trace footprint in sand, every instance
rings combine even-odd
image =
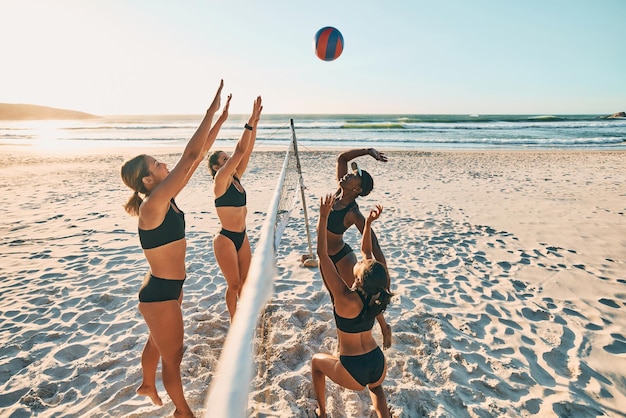
[[[532,414],[537,414],[543,401],[540,399],[535,398],[529,400],[525,402],[525,408]]]
[[[88,352],[88,348],[80,344],[74,344],[59,350],[54,356],[54,358],[61,362],[66,364],[71,362],[77,359],[84,358]]]
[[[511,269],[511,264],[508,262],[499,262],[497,263],[503,270],[508,271]]]
[[[588,319],[588,318],[579,312],[569,308],[563,308],[563,313],[570,316],[574,316],[583,319]]]
[[[571,377],[571,373],[568,366],[569,358],[566,353],[574,347],[574,341],[575,337],[573,332],[566,328],[565,327],[561,340],[561,344],[550,351],[543,354],[543,358],[550,367],[559,375],[565,377]]]
[[[526,359],[530,368],[530,372],[533,379],[541,385],[545,387],[554,387],[556,383],[555,379],[544,369],[537,363],[537,357],[535,353],[531,350],[525,347],[520,347],[520,352]]]
[[[620,308],[620,307],[615,301],[611,299],[602,298],[598,300],[600,301],[599,302],[609,307],[616,308]]]
[[[626,353],[626,337],[620,334],[610,334],[614,339],[613,343],[610,344],[603,347],[605,351],[606,351],[612,354],[622,354]]]
[[[569,402],[558,402],[552,405],[553,411],[560,417],[587,417],[604,415],[603,412],[595,408],[590,407]]]
[[[523,308],[522,311],[522,315],[527,319],[534,321],[541,321],[548,320],[552,317],[550,313],[543,310],[535,310],[537,311],[527,308]]]

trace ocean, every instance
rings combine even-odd
[[[389,114],[381,115],[294,115],[264,114],[259,125],[257,144],[280,147],[291,140],[290,119],[293,119],[299,147],[303,149],[373,147],[383,150],[504,149],[559,149],[626,150],[626,118],[607,119],[605,115],[396,115]],[[201,115],[121,115],[86,120],[40,121],[0,121],[0,144],[44,144],[61,149],[82,145],[106,146],[141,145],[176,146],[184,144],[191,136],[201,120]],[[227,147],[236,144],[248,115],[231,115],[223,126],[214,147]]]

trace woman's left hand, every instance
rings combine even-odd
[[[370,151],[370,155],[377,160],[382,162],[386,162],[388,161],[387,157],[384,152],[379,152],[379,151],[373,148],[370,148],[369,151]]]
[[[255,124],[259,122],[261,112],[263,108],[262,104],[262,100],[261,96],[257,96],[257,97],[254,103],[253,108],[252,114],[251,114],[249,123],[254,125]]]
[[[220,121],[223,122],[228,118],[229,112],[229,108],[230,102],[232,98],[232,94],[229,94],[227,97],[227,101],[225,105],[219,118]]]
[[[370,224],[375,220],[378,219],[381,214],[383,210],[383,207],[380,205],[376,205],[376,209],[374,209],[370,210],[367,220]]]
[[[320,200],[320,217],[323,218],[328,217],[332,209],[335,199],[333,195],[332,194],[328,194],[326,195],[321,197]]]

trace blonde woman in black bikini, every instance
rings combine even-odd
[[[332,194],[321,198],[320,213],[317,228],[317,250],[321,275],[325,285],[331,294],[339,344],[339,357],[325,353],[317,353],[313,356],[311,366],[313,384],[318,404],[316,416],[326,418],[325,378],[328,377],[337,384],[351,390],[361,390],[368,387],[374,408],[379,418],[385,418],[390,416],[382,384],[385,378],[387,368],[384,355],[372,335],[372,328],[376,318],[385,310],[392,296],[387,289],[389,280],[386,267],[374,259],[372,244],[371,223],[380,216],[382,209],[381,205],[371,211],[364,224],[361,248],[363,259],[355,263],[353,269],[351,286],[339,275],[328,253],[327,238],[327,224],[334,202]]]
[[[237,302],[246,279],[251,261],[251,248],[246,232],[247,199],[246,192],[240,181],[247,167],[256,139],[257,127],[262,109],[262,101],[260,95],[254,102],[252,113],[231,156],[222,151],[215,151],[209,158],[208,165],[214,180],[213,187],[216,211],[222,227],[218,234],[214,237],[213,244],[214,254],[227,283],[227,288],[225,298],[228,311],[232,323],[237,307]]]
[[[230,95],[221,115],[211,128],[211,124],[215,113],[219,108],[223,82],[220,82],[217,92],[200,125],[186,146],[180,159],[170,172],[165,163],[145,154],[139,155],[128,161],[121,167],[121,177],[125,184],[135,192],[124,207],[130,215],[137,216],[140,242],[150,269],[139,292],[139,310],[148,326],[150,333],[141,357],[143,380],[137,391],[138,395],[148,396],[154,404],[159,405],[163,403],[156,389],[156,372],[158,364],[161,359],[163,384],[175,407],[174,417],[194,417],[184,396],[180,372],[183,349],[184,330],[181,306],[183,293],[182,287],[186,277],[185,261],[186,247],[184,214],[173,200],[183,188],[216,139],[219,129],[227,118]]]
[[[352,161],[352,170],[348,171],[348,163],[355,158],[368,155],[381,162],[388,162],[385,154],[373,148],[366,149],[354,149],[343,152],[337,157],[336,174],[339,188],[335,194],[333,206],[328,218],[327,235],[328,253],[339,274],[350,287],[354,281],[353,268],[357,262],[357,258],[353,250],[343,239],[344,232],[354,224],[362,234],[365,226],[365,219],[356,201],[359,196],[366,196],[372,191],[374,183],[370,174],[364,170],[360,170],[356,163]],[[383,338],[383,348],[390,348],[392,339],[391,328],[382,314],[377,317]],[[386,267],[386,261],[376,236],[372,230],[373,257]],[[391,283],[387,283],[388,290]]]

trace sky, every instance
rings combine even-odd
[[[319,0],[315,1],[281,0],[0,0],[0,103],[25,103],[77,110],[99,115],[142,114],[202,114],[210,103],[220,79],[225,79],[224,94],[233,93],[230,113],[249,113],[256,95],[263,96],[264,113],[297,114],[315,113],[450,114],[608,114],[626,110],[626,48],[624,44],[626,0],[385,0]],[[332,25],[342,33],[345,44],[341,57],[329,63],[315,57],[312,39],[319,28]]]

